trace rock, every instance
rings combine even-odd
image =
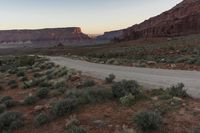
[[[112,31],[106,32],[102,35],[96,37],[97,40],[112,40],[123,35],[123,30],[118,30],[116,31]]]
[[[172,68],[176,68],[176,64],[171,64],[170,67]]]
[[[96,120],[92,122],[98,127],[105,127],[106,123],[105,125],[105,121],[101,120]]]
[[[39,112],[45,109],[44,108],[42,105],[38,105],[34,107],[34,111],[37,112]]]
[[[174,100],[181,101],[181,102],[184,101],[182,98],[177,97],[173,97]]]
[[[158,63],[154,61],[147,61],[146,63],[149,65],[156,65]]]
[[[159,98],[156,96],[151,98],[153,101],[158,101]]]

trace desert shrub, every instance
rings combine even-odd
[[[53,104],[52,110],[52,114],[56,117],[58,117],[66,115],[70,113],[75,109],[76,105],[74,100],[72,99],[68,99],[70,98],[66,99],[65,99],[57,102]]]
[[[6,106],[4,104],[0,104],[0,114],[4,112],[6,110]]]
[[[115,76],[114,74],[110,74],[109,76],[105,78],[106,83],[112,83],[116,77]]]
[[[9,108],[13,107],[17,105],[17,102],[14,100],[7,100],[3,102],[4,105],[8,108]]]
[[[127,95],[131,94],[136,97],[138,97],[141,93],[139,84],[135,81],[131,80],[129,81],[127,80],[123,80],[123,81],[115,83],[112,87],[112,90],[114,97],[120,98]]]
[[[184,87],[185,87],[183,83],[179,83],[176,85],[174,85],[167,89],[167,91],[169,94],[170,95],[173,97],[187,97],[188,96],[186,88],[185,90]]]
[[[64,81],[60,81],[55,83],[53,88],[55,89],[64,88],[67,86],[66,82]]]
[[[18,78],[19,77],[25,76],[25,72],[23,71],[18,71],[17,74]]]
[[[90,87],[95,85],[96,84],[94,80],[87,80],[83,82],[81,86],[84,87]]]
[[[45,81],[43,82],[41,82],[38,86],[38,87],[45,88],[51,88],[53,86],[51,82]]]
[[[8,84],[11,88],[12,89],[19,87],[18,86],[17,81],[15,80],[10,80],[8,83]]]
[[[113,98],[112,93],[109,89],[107,89],[94,87],[92,88],[76,89],[72,89],[67,91],[66,94],[66,98],[70,98],[75,99],[76,103],[78,104],[82,104],[95,103],[100,102],[111,99]]]
[[[27,89],[32,87],[32,83],[29,81],[25,81],[25,83],[24,81],[20,87],[24,89]]]
[[[34,73],[33,77],[36,78],[43,76],[41,73]]]
[[[1,96],[0,102],[2,103],[8,100],[12,100],[13,98],[9,96],[3,96],[2,98]]]
[[[25,81],[29,80],[28,79],[28,77],[27,76],[23,76],[22,78],[21,76],[19,80],[24,82]]]
[[[38,90],[36,92],[36,96],[40,98],[44,98],[47,97],[47,96],[49,92],[48,88],[38,88]]]
[[[8,73],[11,74],[15,74],[19,71],[18,70],[17,68],[12,68],[8,70]]]
[[[22,67],[25,66],[31,66],[35,63],[37,58],[39,57],[35,56],[17,56],[19,57],[15,57],[15,60],[16,64]]]
[[[64,132],[65,133],[86,133],[86,131],[82,128],[79,126],[79,122],[76,118],[72,118],[67,122],[66,127],[66,128]]]
[[[62,77],[68,75],[69,70],[65,67],[61,68],[57,73],[57,76],[60,77]]]
[[[132,94],[130,94],[126,96],[120,98],[120,103],[125,106],[129,106],[133,105],[136,101],[135,95],[134,97]]]
[[[22,127],[24,125],[24,121],[23,116],[21,113],[17,112],[4,112],[6,113],[2,113],[0,116],[0,130],[3,131],[10,131],[14,129],[16,129]]]
[[[36,103],[37,102],[37,98],[34,96],[28,96],[24,99],[23,104],[26,105],[32,105]]]
[[[50,122],[50,119],[48,115],[44,112],[43,112],[39,114],[38,114],[35,119],[35,122],[34,122],[37,127],[40,126],[44,125]]]
[[[0,103],[4,105],[5,105],[6,108],[10,108],[16,105],[17,103],[17,102],[13,100],[13,98],[9,96],[5,96],[1,98]]]
[[[159,112],[153,111],[145,111],[147,112],[142,112],[138,113],[135,117],[134,115],[134,122],[136,123],[138,127],[145,131],[146,130],[151,130],[159,128],[160,125],[162,121],[162,118]]]
[[[42,78],[33,79],[29,81],[27,81],[22,84],[22,88],[25,89],[27,89],[33,87],[38,86],[45,81],[45,78],[44,77],[40,77]]]

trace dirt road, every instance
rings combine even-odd
[[[90,63],[85,61],[74,60],[63,57],[50,57],[48,56],[49,59],[55,63],[60,65],[63,66],[67,66],[67,67],[82,71],[84,74],[95,77],[96,78],[103,79],[107,76],[112,73],[116,75],[117,79],[116,80],[128,79],[135,80],[136,80],[142,85],[146,88],[151,88],[168,87],[174,84],[180,83],[180,82],[185,84],[186,88],[188,89],[188,93],[192,96],[196,98],[200,98],[200,72],[194,71],[171,70],[156,69],[146,68],[139,68],[131,67],[117,66],[101,64]]]

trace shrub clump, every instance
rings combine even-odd
[[[24,125],[24,121],[22,113],[16,112],[4,112],[6,113],[2,113],[0,116],[0,130],[5,131],[11,131],[11,130],[19,128],[23,126]]]
[[[50,91],[46,88],[39,88],[36,92],[36,96],[40,98],[46,98],[49,92]]]
[[[123,81],[115,83],[112,87],[112,90],[114,97],[120,98],[127,95],[131,94],[136,97],[138,97],[141,93],[139,83],[138,85],[137,81],[131,80],[127,81],[129,80],[123,80]]]
[[[167,89],[167,91],[169,94],[170,95],[173,97],[187,97],[188,96],[186,88],[185,90],[184,87],[185,87],[183,83],[179,83],[179,84],[171,86],[171,87]]]
[[[10,89],[14,89],[18,87],[17,81],[15,80],[10,80],[8,83],[8,85],[12,88]]]
[[[141,112],[134,117],[134,121],[137,125],[140,128],[145,131],[146,130],[153,130],[159,128],[159,127],[162,122],[162,117],[159,112],[153,111],[147,111],[145,112]]]
[[[114,74],[110,74],[109,76],[105,78],[106,83],[112,83],[116,77],[115,76]]]
[[[120,98],[120,103],[125,106],[129,106],[133,105],[136,101],[136,97],[131,94],[128,95]]]
[[[100,102],[113,98],[112,92],[108,89],[104,88],[91,87],[93,88],[76,89],[73,89],[66,92],[66,98],[70,98],[75,100],[76,104],[82,104],[95,103]]]
[[[52,110],[52,114],[56,117],[62,116],[66,115],[70,113],[75,109],[76,105],[74,100],[72,99],[68,99],[70,98],[63,100],[57,102],[53,104]]]
[[[48,115],[44,112],[43,112],[39,114],[38,114],[35,119],[35,125],[38,127],[46,124],[50,122],[50,119]]]
[[[79,126],[79,121],[76,119],[70,119],[66,125],[66,129],[65,129],[64,133],[87,133],[84,129]]]
[[[32,105],[36,103],[37,102],[37,98],[34,96],[28,96],[24,99],[23,104],[26,105]]]
[[[17,102],[13,100],[13,98],[9,96],[5,96],[1,98],[0,103],[4,105],[5,105],[6,108],[10,108],[16,105],[17,103]]]
[[[96,85],[94,84],[96,84],[94,80],[87,80],[83,82],[81,86],[84,87],[91,87]]]

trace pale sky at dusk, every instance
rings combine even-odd
[[[183,0],[0,0],[0,30],[15,29],[31,29],[44,28],[67,27],[81,27],[84,33],[93,34],[97,34],[102,33],[105,31],[115,30],[125,28],[141,22],[148,18],[159,14],[164,11],[168,10]]]

